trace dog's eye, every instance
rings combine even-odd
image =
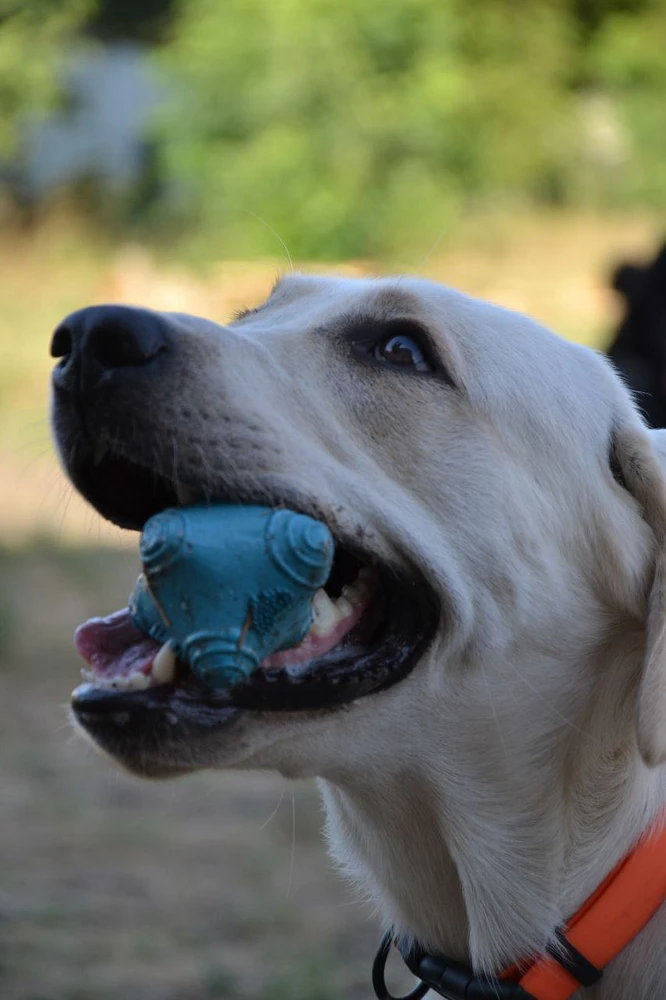
[[[372,348],[372,356],[378,361],[400,368],[412,368],[420,372],[432,371],[432,367],[426,358],[424,350],[414,337],[406,334],[396,334],[382,338]]]

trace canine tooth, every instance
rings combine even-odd
[[[171,644],[167,641],[162,646],[155,656],[152,663],[151,670],[152,679],[160,683],[165,684],[170,682],[174,679],[176,664],[176,656]]]
[[[323,636],[329,633],[338,620],[338,616],[335,605],[323,589],[319,589],[315,594],[312,602],[313,616],[313,623],[310,630],[314,636]]]

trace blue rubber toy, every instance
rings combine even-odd
[[[187,662],[192,672],[212,688],[227,688],[247,678],[269,654],[295,645],[303,639],[312,624],[312,597],[329,577],[334,553],[333,537],[324,523],[292,511],[255,506],[217,505],[166,510],[148,520],[141,535],[140,552],[144,571],[130,600],[130,612],[137,627],[160,643],[170,640],[178,657]]]

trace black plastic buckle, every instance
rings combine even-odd
[[[518,984],[506,983],[494,977],[476,976],[468,967],[444,958],[436,958],[432,956],[424,956],[418,964],[419,976],[431,989],[447,1000],[533,1000],[535,999]]]
[[[431,988],[422,982],[415,989],[405,996],[398,998],[389,993],[385,981],[385,969],[393,940],[393,935],[391,931],[387,931],[383,936],[372,966],[372,982],[375,993],[378,1000],[421,1000]]]
[[[532,996],[519,985],[504,982],[494,977],[477,976],[467,967],[445,957],[434,957],[419,951],[409,951],[397,945],[403,959],[410,970],[421,982],[410,994],[401,998],[393,997],[388,991],[385,983],[384,972],[394,935],[389,931],[383,937],[373,965],[372,982],[378,1000],[421,1000],[430,989],[447,1000],[533,1000]]]

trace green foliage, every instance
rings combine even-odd
[[[16,142],[18,120],[25,112],[46,106],[57,97],[57,70],[63,55],[63,48],[93,6],[92,0],[0,0],[0,155],[5,155],[13,150]]]
[[[627,163],[616,192],[617,199],[627,204],[640,202],[663,207],[666,201],[666,1],[653,0],[640,18],[619,14],[609,17],[602,26],[590,53],[590,62],[599,85],[613,97],[628,140]]]
[[[664,204],[666,200],[666,123],[663,119],[666,34],[664,0],[474,0],[224,0],[181,0],[162,64],[176,80],[180,99],[162,125],[161,166],[180,195],[185,220],[220,253],[276,252],[276,230],[296,256],[313,258],[390,255],[429,245],[471,204],[505,202]]]
[[[385,253],[438,236],[468,198],[550,190],[553,177],[569,170],[566,147],[570,96],[565,89],[574,43],[566,10],[550,0],[522,4],[501,0],[363,0],[190,0],[182,5],[166,57],[183,96],[165,127],[164,157],[168,174],[193,196],[190,206],[207,232],[215,232],[220,248],[240,255],[258,247],[275,253],[274,227],[298,257],[336,257]],[[268,223],[264,231],[244,213],[255,213]]]
[[[201,256],[275,254],[282,238],[297,258],[398,257],[424,253],[470,209],[491,205],[666,206],[666,0],[252,0],[0,0],[0,156],[5,156],[15,138],[17,117],[27,108],[46,105],[56,96],[55,66],[77,30],[105,39],[134,38],[159,45],[156,55],[172,98],[146,138],[152,156],[143,181],[122,200],[92,194],[84,208],[90,214],[97,196],[99,226],[106,232],[150,233]]]

